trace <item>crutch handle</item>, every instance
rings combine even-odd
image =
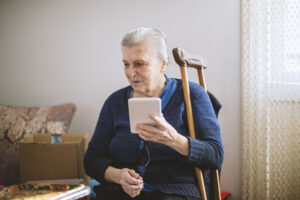
[[[173,55],[176,62],[179,66],[184,66],[193,67],[197,69],[203,69],[207,68],[207,64],[205,59],[203,56],[191,53],[186,51],[186,50],[179,48],[174,48],[172,52],[173,52]]]

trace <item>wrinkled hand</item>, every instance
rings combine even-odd
[[[135,127],[138,132],[140,137],[146,141],[151,141],[161,143],[167,145],[175,141],[177,138],[179,134],[174,128],[174,127],[169,124],[165,119],[162,114],[159,116],[150,115],[150,118],[155,122],[156,126],[153,126],[145,124],[139,124]]]
[[[119,183],[124,191],[125,192],[131,197],[133,198],[139,195],[143,187],[143,180],[141,176],[133,170],[127,168],[123,168],[120,172],[120,178]]]

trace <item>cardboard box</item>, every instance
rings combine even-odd
[[[83,159],[85,151],[87,147],[88,141],[88,134],[62,134],[61,137],[60,143],[53,143],[53,135],[49,134],[34,134],[24,140],[20,142],[20,168],[21,182],[24,183],[28,181],[45,180],[73,179],[83,178],[89,184],[89,179],[84,170],[83,165]]]

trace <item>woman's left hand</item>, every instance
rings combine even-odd
[[[150,118],[155,122],[156,126],[149,125],[145,124],[139,124],[135,127],[138,132],[140,137],[146,141],[151,141],[161,143],[167,145],[177,140],[178,135],[179,135],[175,129],[166,121],[162,114],[159,116],[150,115]]]
[[[188,139],[184,136],[178,133],[173,126],[168,123],[165,119],[162,114],[159,116],[150,115],[150,118],[155,122],[156,126],[153,126],[145,124],[139,124],[135,127],[138,132],[140,137],[146,141],[150,141],[159,143],[164,144],[172,148],[181,154],[185,156],[188,156],[189,152],[189,144]]]

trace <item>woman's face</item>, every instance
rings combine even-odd
[[[135,93],[138,93],[145,96],[155,96],[159,95],[161,88],[164,83],[164,71],[166,67],[166,63],[158,58],[157,53],[150,40],[144,40],[144,41],[136,45],[129,47],[124,47],[122,48],[124,68],[125,74]]]

